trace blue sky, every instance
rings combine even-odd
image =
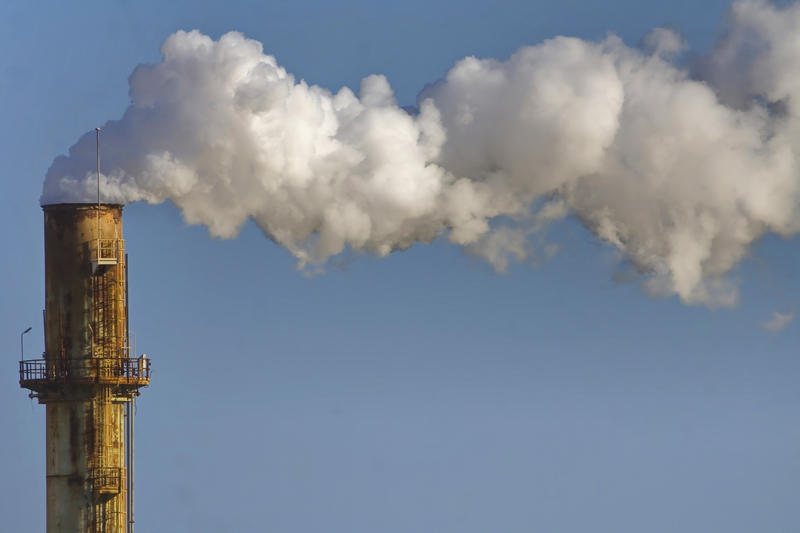
[[[515,265],[504,275],[442,240],[380,259],[354,254],[313,278],[298,273],[294,259],[249,223],[234,240],[210,239],[203,227],[187,226],[174,206],[133,204],[125,208],[125,236],[131,263],[131,317],[137,348],[153,357],[153,382],[138,401],[136,518],[139,531],[420,532],[791,532],[800,522],[796,496],[800,490],[800,397],[796,323],[774,333],[761,327],[775,312],[794,313],[798,306],[798,241],[767,236],[734,273],[742,295],[736,309],[711,310],[647,296],[634,284],[611,281],[619,265],[616,253],[570,219],[550,230],[562,252],[541,266]],[[0,509],[8,532],[44,529],[44,411],[18,387],[19,332],[32,325],[25,349],[29,359],[42,351],[43,266],[41,184],[49,163],[88,130],[122,114],[128,102],[127,78],[137,64],[159,61],[159,44],[176,29],[198,29],[214,37],[235,29],[264,43],[264,49],[298,77],[334,90],[377,72],[387,76],[401,105],[414,104],[417,92],[464,56],[505,58],[516,49],[562,33],[596,41],[612,31],[633,46],[653,27],[666,25],[682,32],[694,51],[708,49],[717,33],[728,2],[571,1],[423,2],[384,5],[372,2],[106,2],[5,2],[0,9],[0,87],[4,209],[0,210],[2,300],[0,323],[7,361],[1,374]]]

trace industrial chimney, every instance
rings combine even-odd
[[[149,384],[150,368],[148,358],[131,355],[128,325],[127,257],[122,236],[122,204],[44,204],[45,276],[46,301],[44,315],[45,351],[42,359],[20,361],[20,385],[32,391],[30,395],[46,406],[47,532],[122,533],[133,531],[133,404],[140,388]]]

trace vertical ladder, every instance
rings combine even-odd
[[[118,346],[119,318],[119,302],[122,291],[113,280],[111,276],[106,276],[106,269],[97,271],[91,279],[92,289],[92,317],[94,337],[93,341],[94,347],[93,357],[108,358],[115,358],[125,356],[114,348]]]

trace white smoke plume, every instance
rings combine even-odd
[[[775,311],[768,320],[765,321],[761,324],[764,329],[770,332],[775,333],[782,331],[784,329],[795,319],[796,313],[792,312],[788,313],[782,313]]]
[[[358,96],[346,87],[335,93],[297,80],[263,52],[261,44],[232,31],[216,41],[196,31],[175,33],[163,43],[161,64],[139,66],[130,77],[131,104],[121,119],[103,126],[103,200],[109,202],[174,202],[189,223],[204,223],[214,237],[233,237],[249,218],[297,257],[301,266],[316,267],[348,247],[382,255],[442,236],[486,258],[498,269],[536,255],[532,244],[546,224],[572,214],[637,268],[649,293],[678,296],[685,304],[735,305],[738,291],[728,276],[755,240],[769,231],[788,237],[800,231],[800,175],[800,5],[779,8],[765,1],[745,0],[734,3],[721,41],[691,71],[674,62],[686,44],[671,30],[657,29],[643,39],[643,49],[628,47],[614,35],[599,43],[561,37],[519,50],[505,61],[468,57],[455,64],[445,77],[419,93],[417,114],[400,109],[387,80],[378,74],[363,79]],[[46,176],[42,204],[95,201],[95,148],[93,131],[80,138],[67,155],[56,158]]]

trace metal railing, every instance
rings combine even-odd
[[[91,470],[89,476],[89,480],[92,488],[95,492],[103,494],[116,494],[122,491],[122,469],[119,467],[98,467]]]
[[[103,259],[117,259],[117,239],[98,239],[97,249],[98,251],[98,258]]]
[[[46,382],[65,382],[69,381],[84,382],[118,382],[135,384],[150,380],[150,359],[143,357],[138,358],[99,358],[46,360],[48,359],[24,360],[19,362],[20,381],[21,385]]]
[[[112,238],[114,239],[94,239],[90,244],[90,259],[93,263],[102,264],[115,264],[120,258],[120,252],[123,248],[123,239]]]

